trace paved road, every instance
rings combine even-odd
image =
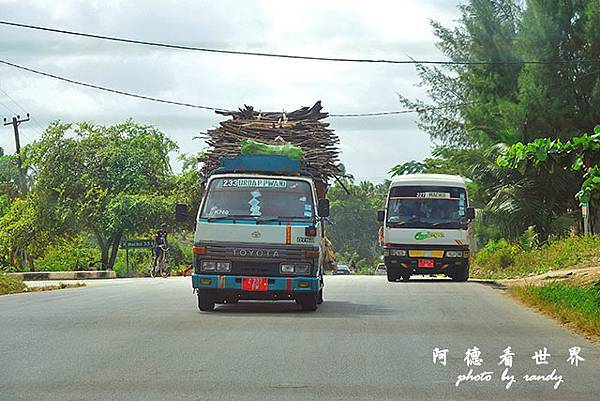
[[[412,281],[407,283],[388,283],[384,277],[327,277],[325,302],[316,313],[302,313],[294,303],[244,303],[220,306],[215,313],[198,312],[188,278],[115,280],[75,289],[0,297],[0,400],[411,400],[599,400],[600,388],[600,349],[551,321],[520,306],[491,287],[475,283],[454,283],[443,280]],[[469,372],[464,360],[466,348],[475,346],[482,350],[483,366],[474,366],[474,373],[493,371],[492,382],[470,382],[455,386],[457,376]],[[511,372],[519,380],[507,391],[500,379],[499,354],[509,345],[516,354]],[[555,368],[565,381],[554,391],[554,382],[523,382],[523,374],[550,374]],[[568,348],[580,345],[585,360],[578,368],[567,364]],[[432,363],[432,350],[436,347],[449,348],[447,366]],[[537,366],[531,355],[544,345],[551,355],[548,365]]]

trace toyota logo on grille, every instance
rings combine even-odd
[[[253,238],[257,239],[261,237],[261,233],[259,231],[255,231],[251,233],[252,238]]]
[[[278,250],[272,249],[264,249],[242,248],[233,248],[233,256],[246,257],[266,257],[270,258],[275,257],[279,257],[279,253]]]

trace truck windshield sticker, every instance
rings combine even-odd
[[[415,233],[415,237],[414,235],[415,240],[423,240],[431,238],[444,238],[445,234],[442,232],[427,232],[422,231]]]
[[[448,192],[417,192],[416,195],[417,198],[439,198],[450,199],[451,197],[450,193]]]
[[[249,179],[241,178],[239,179],[229,179],[223,180],[223,187],[236,187],[243,188],[247,187],[260,188],[287,188],[287,180],[263,179]]]
[[[260,200],[257,198],[261,196],[261,194],[258,190],[256,191],[251,192],[252,198],[248,203],[250,204],[250,215],[253,216],[261,216],[262,214],[260,210]]]
[[[209,214],[211,217],[224,216],[228,216],[230,213],[230,211],[225,209],[221,209],[217,207],[219,206],[215,206],[210,209]]]

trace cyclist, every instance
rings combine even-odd
[[[167,238],[168,232],[168,224],[163,223],[160,228],[157,232],[154,238],[153,249],[152,271],[156,271],[156,266],[158,262],[163,256],[164,251],[168,246]]]

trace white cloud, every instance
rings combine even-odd
[[[458,14],[455,1],[330,1],[326,2],[238,1],[181,1],[174,3],[151,1],[0,1],[3,19],[116,36],[210,47],[330,56],[405,59],[408,55],[419,58],[441,59],[429,23],[432,18],[449,25]],[[166,50],[86,39],[0,26],[1,58],[66,77],[153,96],[219,107],[238,107],[249,103],[262,110],[291,110],[322,100],[326,111],[334,113],[399,110],[396,91],[413,98],[426,96],[420,87],[416,89],[417,77],[413,66],[339,63],[237,56]],[[174,138],[184,151],[198,151],[203,145],[191,137],[216,125],[221,118],[214,113],[146,102],[70,85],[0,66],[0,86],[43,125],[53,120],[90,120],[103,124],[115,123],[130,117],[142,122],[155,125]],[[342,161],[357,178],[382,180],[392,165],[406,160],[420,159],[429,153],[431,142],[414,124],[414,114],[376,119],[330,119],[332,126],[342,139]],[[21,125],[25,143],[35,139],[41,130],[36,122]],[[0,145],[10,152],[14,149],[10,134],[0,137]],[[0,92],[0,103],[13,109],[18,107]],[[9,113],[0,104],[0,113]]]

